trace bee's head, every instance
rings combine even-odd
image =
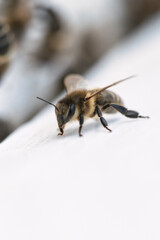
[[[39,97],[36,97],[39,99],[55,107],[55,111],[57,118],[58,125],[61,131],[62,128],[63,130],[64,125],[71,119],[75,112],[75,105],[73,103],[69,103],[65,101],[61,100],[55,105],[52,103]]]
[[[56,105],[55,113],[56,113],[58,125],[59,125],[59,128],[63,128],[66,123],[70,121],[70,120],[73,116],[75,112],[75,105],[70,103],[66,103],[62,101],[59,101]]]

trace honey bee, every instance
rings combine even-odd
[[[82,136],[81,132],[83,124],[85,119],[89,118],[93,118],[96,116],[98,116],[102,125],[110,132],[113,131],[108,127],[108,123],[102,115],[102,113],[114,113],[117,111],[129,118],[150,118],[147,116],[142,116],[137,112],[132,110],[128,110],[124,105],[123,101],[118,95],[113,92],[106,90],[107,89],[124,81],[135,76],[131,76],[113,83],[103,88],[88,90],[86,88],[86,82],[81,75],[74,74],[70,74],[64,79],[64,83],[67,93],[65,97],[58,101],[56,105],[41,98],[37,97],[39,99],[55,107],[55,111],[60,132],[58,135],[63,135],[65,126],[69,122],[75,120],[79,120],[79,136]]]

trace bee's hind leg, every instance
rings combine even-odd
[[[79,125],[80,123],[79,128],[79,136],[83,136],[81,133],[82,128],[84,121],[84,119],[83,114],[80,114],[79,117]]]
[[[103,119],[102,113],[99,107],[97,105],[96,107],[96,112],[98,116],[100,119],[101,123],[103,126],[104,127],[111,132],[112,130],[107,127],[108,125],[107,121],[106,121],[104,117]]]
[[[139,115],[139,113],[135,111],[131,110],[129,110],[123,106],[115,104],[108,104],[104,106],[103,109],[104,110],[109,107],[111,106],[125,116],[129,118],[150,118],[147,116],[143,116]]]

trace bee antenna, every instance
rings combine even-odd
[[[57,111],[59,111],[58,107],[52,103],[47,101],[48,100],[45,100],[39,97],[36,98],[40,100],[41,100],[55,107]]]
[[[128,77],[115,82],[103,88],[97,92],[90,96],[86,98],[84,98],[85,103],[87,101],[91,98],[103,91],[109,88],[122,82],[125,81],[134,77],[136,77],[136,75],[132,75]]]

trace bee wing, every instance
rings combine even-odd
[[[68,94],[76,90],[81,89],[86,89],[87,85],[87,83],[81,75],[75,74],[71,74],[69,75],[64,79],[64,83],[66,90]]]

